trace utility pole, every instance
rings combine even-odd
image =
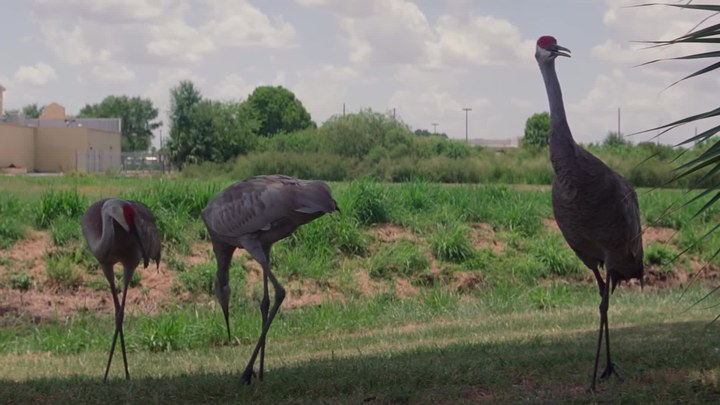
[[[437,129],[438,123],[431,123],[431,126],[432,124],[434,128],[433,133],[435,136],[437,133]]]
[[[346,112],[345,103],[343,103],[342,113],[344,117],[345,115],[345,110]]]
[[[617,124],[617,133],[619,137],[621,134],[621,111],[620,107],[618,107]]]
[[[466,144],[470,145],[469,144],[468,133],[468,112],[473,110],[470,108],[469,108],[466,107],[462,109],[465,111],[465,132]]]

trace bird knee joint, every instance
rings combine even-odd
[[[275,301],[280,302],[282,302],[284,299],[286,295],[286,292],[284,288],[280,286],[279,285],[276,289],[275,296]]]

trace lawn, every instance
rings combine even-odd
[[[78,402],[199,402],[378,403],[615,401],[632,402],[703,402],[717,397],[718,356],[715,296],[687,310],[717,283],[719,238],[706,232],[718,223],[718,207],[694,217],[703,200],[684,206],[689,196],[680,190],[638,190],[644,231],[646,286],[622,285],[611,299],[610,320],[614,359],[623,378],[603,382],[594,396],[586,394],[597,335],[599,297],[591,274],[567,247],[553,220],[548,187],[455,185],[416,182],[389,184],[364,180],[330,184],[342,212],[328,215],[305,226],[273,249],[273,268],[289,293],[269,334],[266,381],[249,387],[239,386],[239,371],[247,360],[260,329],[259,300],[262,292],[259,266],[238,250],[231,269],[230,317],[233,340],[228,343],[221,314],[212,294],[214,259],[199,213],[214,194],[231,183],[225,179],[130,178],[103,176],[0,177],[0,277],[0,397],[14,403],[47,400],[51,403]],[[132,381],[121,380],[121,357],[115,358],[109,384],[100,383],[113,328],[108,287],[80,237],[79,217],[92,200],[113,195],[143,200],[155,213],[164,241],[161,267],[139,270],[129,290],[125,327]],[[701,279],[682,295],[693,276],[703,268]]]

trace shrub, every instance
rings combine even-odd
[[[473,252],[473,248],[470,243],[469,238],[469,228],[462,224],[448,224],[438,226],[436,230],[431,237],[430,241],[430,245],[433,255],[437,258],[441,260],[459,263],[463,262],[472,256]]]
[[[420,250],[419,246],[415,243],[406,239],[402,239],[394,243],[381,245],[380,250],[371,256],[369,266],[369,274],[374,277],[392,278],[399,275],[406,276],[411,276],[419,273],[427,269],[430,265],[430,261]]]
[[[80,196],[76,189],[70,190],[49,191],[42,194],[38,205],[34,208],[33,215],[34,222],[37,227],[43,229],[49,228],[56,219],[64,217],[70,220],[79,221],[81,216],[88,206],[86,199]]]
[[[179,275],[182,284],[186,290],[192,293],[199,293],[214,294],[215,265],[208,263],[204,263],[202,264],[194,265],[187,271],[181,272]]]
[[[673,263],[677,257],[677,253],[669,247],[663,244],[656,242],[652,242],[644,251],[645,255],[644,259],[646,263],[658,266],[658,270],[660,273],[667,274],[673,273]]]
[[[46,252],[44,256],[46,264],[46,274],[48,284],[53,287],[63,289],[74,289],[81,285],[83,280],[80,272],[75,267],[75,263],[72,257],[66,254],[57,252],[51,253]]]
[[[387,222],[388,218],[387,199],[386,193],[381,184],[365,180],[356,180],[351,182],[342,197],[341,209],[345,210],[357,220],[360,225],[368,225]]]
[[[24,227],[22,223],[23,215],[23,207],[18,198],[11,195],[2,195],[0,198],[0,249],[6,249],[12,246],[18,240],[24,237]]]
[[[20,290],[25,291],[29,290],[32,284],[33,278],[27,271],[22,271],[10,274],[10,282],[11,288]]]

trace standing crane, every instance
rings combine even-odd
[[[115,311],[115,330],[103,381],[106,382],[116,345],[118,334],[120,339],[126,379],[130,378],[128,369],[122,325],[128,286],[135,270],[142,258],[145,269],[152,258],[159,267],[161,253],[161,239],[156,226],[154,217],[150,209],[140,202],[111,198],[100,200],[92,204],[83,215],[81,225],[83,234],[91,251],[101,265],[102,270],[110,285]],[[113,267],[118,261],[124,268],[123,277],[122,300],[118,300]]]
[[[555,59],[559,56],[569,57],[569,49],[559,46],[553,36],[543,36],[538,39],[535,56],[544,80],[549,102],[551,119],[550,156],[555,175],[552,185],[552,202],[555,219],[566,241],[583,263],[594,272],[602,299],[599,307],[600,323],[593,373],[589,391],[595,390],[600,352],[604,334],[606,346],[606,364],[600,378],[604,379],[616,372],[610,358],[609,328],[608,323],[609,294],[620,282],[636,278],[643,282],[643,257],[642,236],[636,192],[626,180],[574,141],[565,114],[561,90],[555,68]],[[604,281],[599,271],[600,266],[606,268],[606,280]]]
[[[270,250],[274,243],[289,236],[299,227],[327,213],[339,211],[336,201],[332,197],[330,188],[322,181],[307,181],[281,175],[268,175],[252,177],[233,184],[214,197],[202,212],[202,216],[210,236],[217,263],[217,271],[214,286],[215,293],[223,311],[229,339],[230,333],[228,310],[230,293],[229,280],[229,269],[233,253],[236,248],[244,248],[263,268],[263,296],[260,306],[262,321],[262,330],[255,348],[241,378],[241,382],[249,384],[254,373],[253,367],[259,352],[260,362],[257,378],[262,382],[264,369],[264,352],[267,333],[274,318],[285,296],[285,291],[270,269]],[[268,278],[273,285],[275,292],[273,305],[270,309]]]

